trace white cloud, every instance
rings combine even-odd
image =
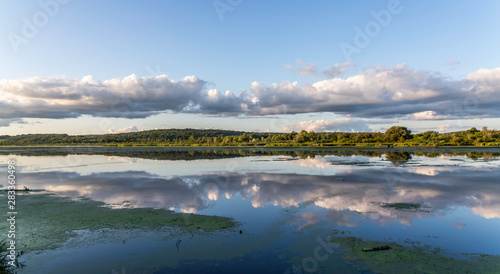
[[[301,66],[285,65],[285,66],[287,69],[291,69],[296,72],[300,75],[305,77],[309,77],[317,74],[317,70],[316,66],[312,64],[306,63],[300,60],[296,60],[296,64],[297,63]]]
[[[440,74],[410,69],[404,64],[389,68],[380,66],[362,71],[348,77],[340,78],[352,64],[346,63],[336,65],[325,73],[331,78],[307,84],[285,81],[279,83],[267,84],[260,82],[253,82],[249,90],[236,95],[230,91],[221,92],[216,89],[207,90],[207,82],[194,76],[188,76],[176,82],[165,75],[149,77],[138,77],[134,75],[101,81],[87,75],[81,79],[73,79],[65,77],[38,77],[16,80],[0,80],[0,119],[43,118],[61,119],[89,115],[100,117],[142,118],[168,111],[220,115],[247,115],[254,116],[278,114],[289,114],[327,112],[358,118],[403,118],[423,120],[500,117],[500,68],[490,69],[481,69],[471,73],[464,80],[452,80]],[[316,68],[299,61],[305,68],[305,74],[315,73]]]
[[[366,132],[371,131],[368,125],[368,122],[363,120],[357,119],[345,118],[347,119],[327,120],[323,120],[307,121],[301,122],[297,124],[285,125],[282,130],[286,132],[294,131],[298,132],[303,130],[319,132],[320,131],[332,131],[353,132],[351,131],[360,132]]]
[[[323,70],[323,74],[328,78],[335,78],[339,76],[345,75],[348,70],[355,65],[354,63],[350,62],[344,62],[346,63],[339,64],[335,64],[333,67],[329,68]]]
[[[128,133],[133,132],[137,132],[138,130],[139,129],[135,126],[131,126],[129,127],[123,128],[115,130],[113,130],[109,129],[109,133],[111,134]]]
[[[207,93],[205,98],[200,101],[200,112],[211,114],[231,114],[240,113],[244,111],[245,105],[239,97],[235,96],[232,92],[228,90],[223,94],[216,89],[210,89]]]
[[[449,118],[449,116],[441,115],[436,115],[436,112],[434,111],[424,111],[416,113],[410,115],[409,118],[412,120],[441,120]]]
[[[462,123],[458,124],[447,124],[439,125],[438,128],[438,132],[444,133],[445,132],[450,132],[463,131],[469,129],[475,125],[460,124]]]
[[[497,106],[500,102],[500,68],[491,70],[483,69],[472,73],[464,80],[451,80],[442,75],[423,71],[409,69],[403,64],[391,68],[379,67],[366,70],[346,78],[334,78],[300,86],[297,82],[285,82],[269,85],[257,82],[252,83],[250,92],[245,99],[249,109],[248,113],[256,115],[283,114],[283,109],[289,114],[316,112],[333,112],[339,114],[349,114],[354,117],[379,117],[383,118],[398,117],[431,110],[435,112],[435,116],[444,115],[450,115],[451,119],[459,118],[488,117],[500,117],[500,110]]]
[[[170,79],[164,75],[152,77],[138,77],[134,75],[102,81],[97,81],[91,76],[85,76],[81,80],[64,77],[36,77],[18,80],[0,80],[0,118],[16,118],[23,117],[46,118],[63,118],[76,117],[87,114],[92,116],[135,118],[150,116],[166,110],[181,111],[191,104],[198,104],[204,97],[205,82],[194,76],[188,76],[177,82]]]

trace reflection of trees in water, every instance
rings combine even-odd
[[[384,154],[387,160],[395,164],[408,161],[408,160],[412,159],[412,157],[411,153],[407,152],[388,152]]]
[[[0,155],[37,156],[57,156],[80,155],[97,155],[127,157],[157,160],[184,160],[217,159],[234,158],[254,156],[287,156],[304,159],[310,158],[313,159],[317,156],[335,156],[342,157],[359,156],[376,157],[380,158],[383,154],[391,162],[396,163],[412,159],[412,155],[434,158],[442,156],[464,156],[471,159],[492,159],[500,157],[500,152],[494,151],[473,151],[469,150],[459,151],[451,151],[441,150],[433,151],[428,149],[400,150],[369,149],[339,148],[335,149],[327,148],[228,148],[220,147],[180,148],[158,147],[130,147],[124,148],[102,147],[0,147]]]
[[[433,152],[413,152],[412,154],[416,155],[417,156],[422,156],[430,158],[435,158],[443,156],[452,157],[460,156],[464,156],[470,159],[495,159],[500,157],[500,153],[498,152],[474,152],[470,151],[468,152],[449,152],[445,153]]]

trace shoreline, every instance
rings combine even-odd
[[[355,144],[351,145],[338,145],[316,146],[202,146],[198,145],[190,146],[159,146],[137,145],[126,146],[110,145],[27,145],[23,146],[13,145],[0,145],[0,148],[319,148],[323,149],[334,148],[375,148],[380,149],[403,148],[472,148],[500,148],[500,146],[473,146],[475,145],[467,146],[422,146],[398,145],[394,146],[372,145],[364,145]]]

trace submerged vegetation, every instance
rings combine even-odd
[[[72,136],[65,134],[34,134],[11,136],[4,135],[0,137],[0,145],[6,146],[45,145],[89,145],[112,146],[268,146],[323,146],[412,146],[500,146],[500,130],[490,130],[485,127],[480,130],[474,128],[464,131],[449,133],[441,133],[434,131],[428,131],[416,134],[412,134],[408,128],[399,126],[393,126],[384,133],[376,132],[322,132],[306,131],[286,133],[260,133],[209,129],[205,130],[191,129],[167,129],[143,131],[130,133],[95,135],[84,135]]]

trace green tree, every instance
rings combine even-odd
[[[408,128],[399,126],[392,126],[391,128],[387,129],[384,135],[386,140],[387,141],[394,142],[398,141],[402,139],[404,142],[404,140],[412,138],[411,132]]]
[[[308,141],[308,135],[307,137],[308,133],[304,130],[303,129],[300,133],[295,136],[295,141],[298,143],[303,143]]]

